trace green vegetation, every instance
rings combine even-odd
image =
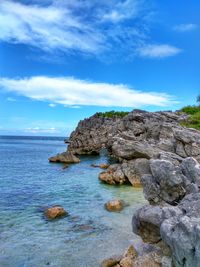
[[[96,116],[101,117],[111,118],[115,117],[119,117],[121,118],[127,115],[129,112],[120,111],[116,111],[112,110],[113,111],[104,112],[100,112],[96,113]]]
[[[196,106],[195,105],[193,106],[187,106],[182,108],[181,111],[182,112],[183,112],[189,115],[189,116],[188,120],[185,121],[180,124],[182,125],[190,128],[194,128],[200,130],[200,105]],[[197,102],[200,102],[200,97],[198,97],[197,100]]]

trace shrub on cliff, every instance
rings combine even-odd
[[[111,110],[113,111],[104,112],[100,112],[96,113],[96,116],[101,117],[111,118],[115,117],[119,117],[121,118],[127,115],[129,112],[121,111],[117,111]]]
[[[189,115],[190,115],[187,121],[185,121],[181,123],[182,125],[190,128],[194,128],[200,130],[200,107],[199,105],[197,106],[186,106],[181,109],[181,112],[183,112]]]

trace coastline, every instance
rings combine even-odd
[[[62,164],[49,164],[47,160],[48,156],[63,151],[66,146],[63,141],[35,140],[20,139],[15,140],[11,139],[0,139],[0,152],[5,156],[0,159],[1,178],[0,179],[1,188],[0,189],[1,215],[0,265],[8,267],[22,265],[43,267],[49,264],[49,266],[75,266],[99,266],[104,257],[109,257],[110,253],[117,253],[121,254],[131,243],[134,236],[131,231],[131,223],[132,211],[138,207],[144,200],[141,190],[132,188],[126,185],[116,188],[103,184],[97,179],[100,169],[91,167],[91,163],[98,164],[108,161],[106,156],[83,156],[81,163],[72,165],[68,169],[62,170]],[[61,205],[69,212],[69,216],[60,219],[55,221],[47,221],[43,214],[45,209],[54,205]],[[121,198],[126,200],[130,205],[119,213],[108,213],[104,207],[104,202],[114,198]]]
[[[179,112],[148,112],[140,110],[134,110],[128,114],[124,114],[120,116],[107,117],[98,113],[87,119],[80,121],[75,131],[71,134],[67,151],[61,154],[56,155],[53,160],[59,162],[77,163],[79,157],[77,156],[99,154],[101,150],[106,148],[110,156],[116,159],[117,163],[110,165],[107,170],[99,174],[99,179],[104,182],[110,185],[117,185],[128,184],[134,186],[142,184],[145,197],[149,203],[136,211],[133,215],[132,224],[133,232],[141,237],[144,243],[153,251],[149,252],[136,251],[134,247],[130,247],[123,257],[114,258],[112,257],[102,262],[102,267],[114,266],[118,267],[145,266],[151,262],[152,266],[194,266],[198,266],[198,255],[187,251],[187,246],[180,248],[178,236],[180,232],[184,234],[186,238],[196,252],[198,246],[198,242],[193,243],[194,237],[187,234],[183,228],[190,222],[190,230],[194,235],[198,235],[194,230],[198,223],[192,220],[200,216],[197,210],[200,204],[200,196],[199,192],[200,184],[200,131],[182,126],[181,123],[187,119],[187,115]],[[190,205],[188,201],[194,202],[195,213],[190,211]],[[180,227],[180,222],[185,219],[187,215],[187,221]],[[129,254],[130,249],[133,253]],[[181,253],[184,251],[186,256]]]

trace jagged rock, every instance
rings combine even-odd
[[[122,169],[121,164],[112,164],[114,165],[110,165],[106,172],[101,172],[99,175],[99,179],[102,181],[107,183],[111,185],[120,184],[128,183],[128,180],[125,175]]]
[[[111,165],[107,164],[91,164],[91,166],[97,168],[95,167],[99,168],[98,167],[102,169],[106,169]]]
[[[154,181],[154,185],[155,184],[159,186],[157,193],[158,191],[158,197],[162,200],[170,204],[174,204],[185,196],[186,191],[184,186],[184,182],[187,178],[184,176],[179,167],[174,165],[170,162],[165,160],[151,160],[150,163],[150,167]]]
[[[120,261],[122,257],[120,256],[116,256],[118,255],[114,256],[113,256],[109,258],[102,261],[101,266],[102,267],[113,267],[117,265]]]
[[[129,141],[121,139],[117,139],[119,140],[115,142],[112,147],[112,152],[116,157],[125,159],[129,160],[137,158],[144,158],[148,159],[152,158],[158,154],[158,152],[156,148],[154,148],[151,146],[146,142],[133,141]]]
[[[136,250],[133,246],[134,245],[131,245],[124,254],[123,257],[128,257],[133,259],[137,257],[138,255],[137,251]]]
[[[161,241],[160,228],[161,225],[164,220],[169,218],[173,216],[173,217],[182,215],[182,211],[176,207],[175,207],[168,205],[163,207],[157,206],[145,205],[136,212],[133,217],[132,222],[132,228],[134,233],[140,235],[144,242],[155,244]]]
[[[46,210],[44,214],[45,214],[45,216],[49,219],[53,219],[57,218],[62,217],[68,214],[64,209],[63,207],[59,206],[53,206],[55,207],[51,207]]]
[[[120,266],[123,267],[132,267],[133,265],[133,260],[129,257],[124,257],[120,262]]]
[[[125,161],[131,161],[135,159],[161,159],[169,161],[178,166],[184,158],[191,156],[200,162],[200,132],[196,130],[183,127],[179,124],[180,121],[185,120],[186,115],[180,115],[179,113],[169,112],[147,112],[140,110],[134,110],[126,116],[122,118],[116,117],[110,118],[102,117],[97,114],[87,119],[80,121],[76,129],[70,136],[69,141],[68,151],[78,155],[87,154],[100,153],[102,148],[107,148],[110,154],[119,160],[119,164],[123,165]],[[108,168],[108,172],[100,174],[100,178],[101,180],[110,184],[120,184],[129,182],[135,186],[140,185],[140,175],[129,175],[130,172],[123,167],[124,166],[119,167],[116,172],[113,170]]]
[[[187,158],[182,160],[182,163],[178,166],[169,161],[157,160],[150,160],[151,175],[143,175],[142,179],[145,197],[151,202],[153,202],[154,206],[151,205],[147,205],[139,209],[134,215],[132,220],[133,232],[141,236],[144,242],[152,243],[161,248],[163,255],[167,256],[166,263],[170,263],[170,258],[171,256],[175,267],[200,267],[200,194],[199,190],[200,166],[198,162],[193,158]],[[184,189],[184,195],[180,192]],[[163,205],[155,206],[157,203]],[[180,190],[179,184],[183,188]],[[173,206],[169,205],[168,203],[175,205]],[[155,201],[156,197],[159,201]]]
[[[158,261],[154,258],[157,257],[153,254],[146,254],[148,255],[144,255],[137,258],[133,263],[131,267],[162,267],[160,266],[164,267],[161,262]]]
[[[160,231],[163,239],[170,247],[173,254],[173,258],[174,260],[175,266],[180,267],[184,266],[188,267],[191,266],[195,267],[199,267],[200,261],[200,193],[190,194],[184,198],[178,206],[178,207],[182,212],[183,216],[176,216],[163,221]]]
[[[49,158],[49,162],[54,162],[69,163],[79,163],[80,161],[80,159],[78,158],[72,153],[68,151],[69,152],[64,152],[60,154],[58,154],[55,156]]]
[[[144,158],[140,158],[140,159],[131,160],[123,163],[122,166],[123,173],[124,173],[130,183],[135,187],[141,187],[141,177],[145,174],[151,173],[150,172],[149,160],[148,160]]]
[[[112,201],[108,201],[105,205],[106,210],[113,212],[120,211],[124,208],[124,202],[121,200],[110,200]]]
[[[150,164],[151,174],[147,175],[143,175],[141,180],[143,187],[144,195],[147,200],[152,204],[166,203],[170,204],[175,205],[187,194],[191,193],[195,193],[199,191],[200,181],[200,166],[196,160],[192,158],[186,158],[178,166],[169,161],[165,160],[150,160]]]
[[[159,159],[164,160],[165,160],[169,161],[175,165],[178,165],[176,166],[180,165],[180,164],[183,160],[184,158],[174,153],[163,151],[159,153]]]
[[[200,166],[197,161],[193,158],[190,157],[183,160],[181,166],[183,174],[188,178],[190,182],[197,184],[199,187],[200,185]]]

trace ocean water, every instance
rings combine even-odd
[[[48,157],[64,151],[66,147],[62,138],[0,137],[0,267],[42,267],[46,266],[57,267],[98,267],[103,259],[113,254],[122,253],[136,237],[131,231],[131,218],[136,209],[145,202],[141,189],[135,189],[130,186],[111,186],[101,183],[98,179],[98,173],[102,170],[89,166],[93,163],[97,164],[109,162],[107,155],[81,157],[81,163],[72,165],[64,170],[62,164],[53,164],[48,162]],[[53,221],[47,221],[43,215],[45,208],[57,204],[62,206],[69,212],[69,216]],[[123,199],[129,205],[119,213],[109,213],[104,208],[104,203],[109,200],[118,198]]]

